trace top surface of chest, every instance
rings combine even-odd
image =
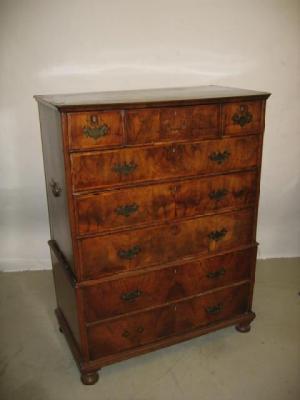
[[[68,111],[83,109],[87,109],[113,107],[119,108],[125,105],[129,108],[132,107],[142,107],[146,105],[160,104],[165,105],[169,104],[178,105],[193,103],[205,103],[225,101],[238,101],[242,99],[264,99],[268,98],[270,94],[266,92],[220,86],[208,85],[210,86],[186,87],[138,90],[120,91],[85,93],[63,94],[55,95],[35,96],[36,100],[61,110]]]

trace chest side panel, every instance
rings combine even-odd
[[[75,270],[75,261],[73,256],[73,252],[69,216],[65,170],[62,131],[61,120],[59,112],[42,104],[39,104],[39,109],[41,129],[45,176],[50,228],[51,239],[56,241],[63,255],[74,272]]]

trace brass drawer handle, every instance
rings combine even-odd
[[[52,179],[50,183],[49,184],[50,187],[53,195],[55,196],[53,197],[59,197],[62,191],[62,189],[58,183]]]
[[[208,236],[210,240],[218,241],[222,239],[226,236],[227,232],[228,232],[226,228],[221,229],[223,230],[218,230],[210,232]]]
[[[234,113],[232,117],[232,119],[233,123],[241,126],[242,127],[251,122],[253,117],[251,113],[248,110],[248,106],[242,105],[241,104],[239,112]]]
[[[228,190],[224,188],[224,189],[215,190],[210,192],[209,195],[210,199],[218,201],[225,197],[228,193]]]
[[[209,156],[209,159],[212,161],[217,163],[218,164],[222,164],[229,158],[230,154],[230,152],[226,150],[222,152],[219,152],[221,151],[211,153]]]
[[[233,192],[233,196],[237,198],[239,198],[245,195],[246,193],[246,189],[243,189],[239,190],[235,192]]]
[[[118,252],[118,256],[123,259],[127,259],[130,260],[136,257],[141,251],[141,247],[137,245],[135,245],[135,246],[127,250],[121,249]]]
[[[121,174],[128,175],[134,172],[137,167],[137,163],[136,165],[132,160],[130,163],[124,162],[125,163],[114,164],[113,168],[111,169],[115,172]]]
[[[121,296],[121,298],[122,300],[128,302],[132,302],[137,298],[141,296],[143,292],[141,290],[137,289],[134,290],[126,293],[123,293]]]
[[[215,279],[224,275],[225,273],[225,268],[221,267],[223,268],[218,269],[220,270],[212,271],[208,272],[206,276],[211,279]]]
[[[223,308],[223,304],[221,303],[218,304],[214,306],[206,307],[205,309],[208,314],[212,315],[217,314],[221,312]]]
[[[108,125],[99,121],[98,116],[96,115],[92,115],[90,119],[90,123],[84,127],[83,128],[83,132],[86,137],[90,137],[96,140],[107,135],[109,131]]]
[[[121,215],[127,217],[128,217],[139,209],[139,206],[135,203],[131,203],[133,204],[129,204],[117,207],[115,210],[115,212],[117,215]]]
[[[128,330],[124,330],[122,334],[122,335],[124,338],[128,338],[130,336],[130,332]],[[140,326],[136,328],[136,332],[140,334],[144,332],[144,327],[142,326]]]

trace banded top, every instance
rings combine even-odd
[[[116,106],[127,105],[131,108],[134,105],[149,105],[153,104],[166,105],[175,103],[179,105],[186,104],[237,101],[246,98],[265,99],[269,97],[270,93],[266,92],[220,86],[210,85],[209,86],[165,88],[121,91],[111,91],[83,93],[48,95],[37,95],[33,97],[39,102],[63,111],[70,111],[83,108],[83,109],[94,108],[98,106]]]

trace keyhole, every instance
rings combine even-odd
[[[176,185],[175,185],[171,187],[170,190],[172,194],[175,194],[176,193],[178,189]]]
[[[96,124],[98,121],[98,117],[96,115],[92,115],[91,118],[91,122],[92,124]]]

